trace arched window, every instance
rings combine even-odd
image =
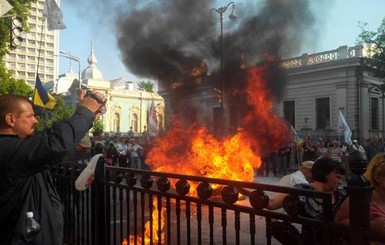
[[[138,118],[137,114],[133,113],[135,114],[132,114],[131,124],[133,129],[132,128],[133,132],[139,133],[137,132],[139,132],[138,129],[139,129],[138,124]]]
[[[113,131],[116,132],[120,132],[120,115],[118,113],[114,113],[113,122]]]

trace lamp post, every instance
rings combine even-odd
[[[63,51],[59,51],[60,55],[61,56],[69,59],[78,62],[78,69],[79,75],[78,73],[79,85],[79,89],[81,89],[81,78],[80,80],[81,73],[80,75],[81,71],[81,65],[79,57],[73,55],[69,53]]]
[[[226,124],[225,121],[225,100],[224,102],[225,97],[224,93],[225,93],[224,73],[224,47],[223,30],[224,14],[231,5],[232,9],[230,16],[229,14],[230,21],[231,20],[235,20],[237,17],[235,10],[235,4],[234,2],[230,2],[225,6],[220,7],[211,9],[211,14],[214,12],[218,14],[219,14],[220,26],[220,77],[221,87],[220,96],[221,94],[220,105],[222,130],[224,130]]]

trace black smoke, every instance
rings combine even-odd
[[[219,14],[210,10],[224,6],[213,0],[163,0],[161,1],[148,1],[125,13],[121,12],[117,19],[117,39],[123,62],[131,72],[141,77],[147,77],[164,82],[171,81],[189,71],[200,64],[203,58],[211,72],[218,72],[220,61],[220,27]],[[241,63],[250,66],[264,61],[267,56],[278,58],[286,58],[298,53],[306,38],[307,33],[314,33],[315,21],[309,7],[310,0],[274,0],[258,1],[252,0],[235,2],[238,19],[233,21],[227,18],[233,8],[230,5],[225,13],[223,21],[224,25],[224,67],[225,77],[230,79],[232,74],[236,73]],[[268,83],[273,88],[280,88],[283,80]]]

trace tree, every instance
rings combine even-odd
[[[371,31],[367,29],[367,23],[362,23],[360,24],[361,32],[358,37],[357,40],[359,44],[365,43],[370,44],[372,44],[372,48],[374,52],[373,57],[374,59],[378,61],[378,65],[377,69],[376,76],[384,78],[385,76],[385,19],[384,17],[380,25],[377,30],[378,31]]]
[[[0,88],[0,95],[5,94],[15,94],[22,95],[28,97],[32,97],[33,91],[33,89],[28,85],[27,85],[25,81],[20,79],[16,79],[12,78],[10,73],[6,71],[4,66],[1,62],[0,69],[0,81],[1,85]]]
[[[151,81],[147,80],[148,81],[142,81],[138,82],[138,89],[141,90],[148,92],[149,92],[153,93],[154,91],[153,92],[154,85]]]
[[[95,121],[94,121],[93,125],[92,130],[91,129],[93,135],[96,136],[97,136],[103,133],[103,124],[101,120],[99,119]]]
[[[71,117],[75,110],[75,108],[73,105],[69,106],[66,105],[64,100],[62,98],[58,97],[54,99],[56,99],[56,103],[55,107],[51,110],[49,110],[36,106],[35,108],[35,112],[37,116],[38,120],[38,123],[36,127],[37,131],[40,131],[47,127],[49,128],[56,122],[65,120]]]

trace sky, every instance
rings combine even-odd
[[[83,70],[88,66],[87,59],[90,55],[91,43],[94,43],[94,50],[98,61],[97,66],[102,73],[105,79],[125,78],[130,81],[137,82],[149,79],[143,73],[133,72],[134,67],[127,67],[122,60],[122,52],[118,47],[118,31],[116,19],[120,16],[128,18],[134,9],[139,9],[146,5],[156,5],[158,1],[142,0],[116,0],[112,1],[104,0],[61,0],[60,7],[63,13],[63,19],[67,28],[60,31],[60,50],[80,58],[81,70]],[[307,40],[296,52],[294,56],[299,56],[305,53],[312,53],[335,49],[342,45],[352,46],[356,45],[356,39],[360,32],[359,23],[366,22],[369,30],[375,31],[380,25],[382,20],[385,16],[385,0],[309,0],[311,6],[309,10],[314,17],[313,31],[306,32]],[[78,64],[62,56],[59,60],[60,64],[60,74],[68,72],[71,61],[74,72],[78,72]],[[258,11],[259,5],[263,5],[264,0],[240,1],[234,1],[236,6],[244,7]],[[212,8],[218,8],[226,5],[231,1],[211,0]],[[202,4],[202,8],[211,9],[206,4]],[[224,29],[228,24],[228,18],[224,23]],[[133,40],[135,37],[135,32],[131,33]],[[242,10],[237,15],[245,14]],[[173,0],[161,0],[168,2],[173,2]],[[273,0],[277,1],[293,1],[291,0]],[[130,64],[136,63],[134,59]],[[125,39],[130,40],[130,35]],[[200,7],[194,6],[195,10]]]

